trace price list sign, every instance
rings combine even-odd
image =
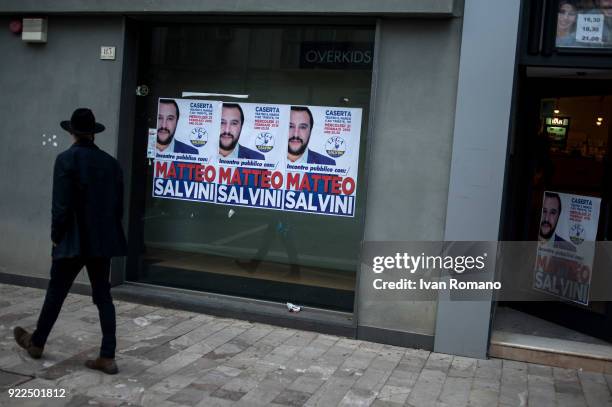
[[[579,14],[577,18],[576,27],[576,41],[585,44],[602,44],[602,37],[604,26],[604,19],[602,14]]]

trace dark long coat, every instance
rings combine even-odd
[[[53,177],[52,216],[52,225],[51,238],[55,244],[52,253],[54,259],[74,257],[111,257],[126,255],[126,242],[121,222],[123,211],[123,181],[122,172],[117,160],[97,147],[91,140],[76,142],[67,150],[58,155],[55,163]]]

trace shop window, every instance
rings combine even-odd
[[[221,96],[207,98],[224,102],[238,102],[354,108],[361,109],[357,191],[353,216],[347,217],[223,205],[153,197],[154,164],[147,165],[141,178],[146,186],[144,209],[141,214],[143,226],[141,251],[134,254],[139,260],[138,272],[131,279],[147,283],[350,311],[353,305],[354,291],[363,227],[365,187],[365,146],[373,60],[374,30],[368,26],[316,26],[179,24],[152,26],[150,49],[142,63],[141,83],[146,83],[151,90],[144,108],[149,128],[157,127],[158,98],[181,99],[183,92],[249,95],[246,99],[237,100]]]
[[[557,48],[586,48],[591,49],[595,48],[612,49],[612,0],[559,0],[556,29],[556,38],[555,43]]]

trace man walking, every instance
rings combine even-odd
[[[121,223],[123,207],[123,189],[122,172],[117,160],[94,145],[94,134],[104,131],[104,126],[96,121],[91,109],[80,108],[75,110],[70,121],[61,121],[61,127],[71,134],[74,142],[69,149],[59,154],[55,162],[53,177],[52,210],[52,263],[49,282],[44,303],[37,324],[36,330],[31,334],[21,327],[15,327],[14,336],[17,343],[36,359],[41,357],[45,344],[71,286],[81,269],[85,266],[91,283],[93,301],[97,306],[103,335],[99,358],[86,361],[86,366],[113,375],[119,371],[115,361],[116,338],[115,333],[116,327],[115,310],[110,292],[110,257],[126,255],[126,243]]]

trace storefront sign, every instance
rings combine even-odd
[[[361,109],[351,108],[200,101],[185,99],[160,99],[158,110],[157,144],[166,148],[157,152],[153,180],[153,197],[176,199],[260,208],[353,217],[355,213],[356,191],[362,114]],[[177,105],[180,111],[178,120],[173,123]],[[183,115],[183,109],[190,114]]]
[[[373,59],[373,47],[371,43],[329,42],[302,42],[300,49],[300,68],[311,68],[340,69],[344,70],[351,69],[364,69],[371,70]]]
[[[594,256],[594,244],[588,244],[595,241],[596,237],[600,206],[600,198],[545,191],[543,200],[539,231],[539,241],[534,274],[533,288],[537,290],[588,306]]]
[[[570,123],[570,117],[545,117],[546,128],[546,132],[548,137],[551,142],[551,146],[554,146],[561,149],[565,148],[567,142],[568,134]]]

